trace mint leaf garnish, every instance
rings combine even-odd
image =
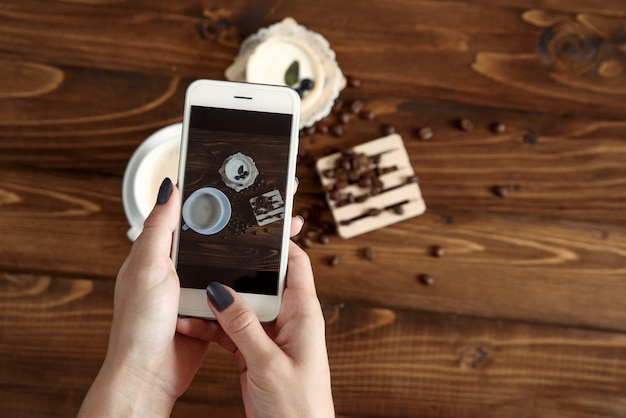
[[[284,78],[285,82],[288,86],[292,86],[299,82],[299,62],[296,60],[289,66],[285,74]]]

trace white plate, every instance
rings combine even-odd
[[[127,233],[128,238],[133,241],[137,238],[143,229],[143,223],[155,204],[160,185],[165,177],[169,177],[175,185],[177,181],[180,146],[182,131],[182,123],[177,123],[163,128],[155,132],[140,144],[133,154],[128,163],[123,177],[122,196],[124,209],[130,228]]]

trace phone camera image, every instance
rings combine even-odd
[[[293,115],[198,106],[190,107],[187,149],[184,173],[182,217],[179,230],[177,269],[182,288],[204,289],[213,280],[230,286],[239,292],[272,295],[278,294],[280,258],[284,232],[287,173],[290,151],[290,139]]]

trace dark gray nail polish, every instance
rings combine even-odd
[[[305,219],[302,215],[299,214],[295,216],[297,217],[301,220],[303,225],[305,224]]]
[[[226,289],[223,285],[218,282],[211,282],[207,287],[207,295],[211,302],[219,312],[221,312],[230,306],[234,301],[232,296]]]
[[[295,184],[298,185],[299,185],[300,181],[298,177],[296,175],[295,180]]]
[[[163,181],[159,189],[156,204],[161,205],[166,204],[169,199],[170,196],[173,189],[173,185],[171,180],[167,176]]]

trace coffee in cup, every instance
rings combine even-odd
[[[227,225],[231,215],[231,207],[228,198],[218,189],[207,187],[195,191],[188,197],[183,206],[182,215],[185,223],[182,227],[183,230],[191,229],[196,232],[205,235],[209,235],[214,234],[220,231]]]

